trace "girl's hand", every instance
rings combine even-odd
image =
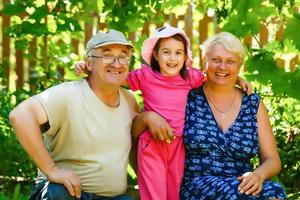
[[[241,193],[245,193],[247,195],[256,195],[260,193],[262,189],[264,180],[255,173],[253,172],[247,172],[242,175],[242,176],[236,178],[241,182],[238,188],[238,189]]]
[[[250,95],[252,93],[251,88],[251,86],[249,82],[248,82],[244,79],[240,77],[238,77],[236,84],[240,86],[243,90],[244,91],[248,94],[246,95]]]
[[[84,72],[85,74],[86,68],[85,62],[80,61],[76,63],[75,62],[74,71],[77,76],[81,76]]]

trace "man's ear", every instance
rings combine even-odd
[[[92,71],[92,65],[90,59],[87,58],[85,61],[86,69],[88,72]]]

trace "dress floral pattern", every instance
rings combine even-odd
[[[239,182],[236,177],[253,170],[250,159],[258,154],[258,135],[257,118],[256,118],[260,97],[256,94],[247,95],[243,93],[241,108],[237,117],[230,127],[223,133],[218,125],[210,108],[202,87],[193,90],[189,93],[186,110],[186,115],[184,133],[184,141],[186,149],[186,153],[184,177],[180,191],[181,200],[200,200],[209,199],[213,200],[224,199],[232,200],[239,199],[249,199],[254,200],[278,198],[281,199],[286,199],[285,193],[279,184],[272,181],[265,181],[263,185],[263,189],[260,194],[255,196],[242,194],[237,190]]]

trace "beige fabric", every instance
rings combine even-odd
[[[80,176],[82,184],[82,190],[104,196],[111,196],[121,194],[125,192],[127,188],[127,172],[128,156],[131,145],[131,138],[130,133],[132,117],[128,104],[124,97],[123,93],[128,91],[119,91],[120,97],[120,105],[115,108],[109,107],[99,100],[89,86],[86,80],[77,81],[64,83],[49,89],[40,94],[35,96],[40,102],[44,108],[49,118],[50,128],[45,134],[45,143],[51,155],[58,167],[72,170]]]

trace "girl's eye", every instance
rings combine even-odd
[[[226,63],[231,65],[236,63],[235,62],[235,61],[230,60]]]
[[[180,52],[176,52],[177,55],[183,55],[183,52],[179,51]]]

